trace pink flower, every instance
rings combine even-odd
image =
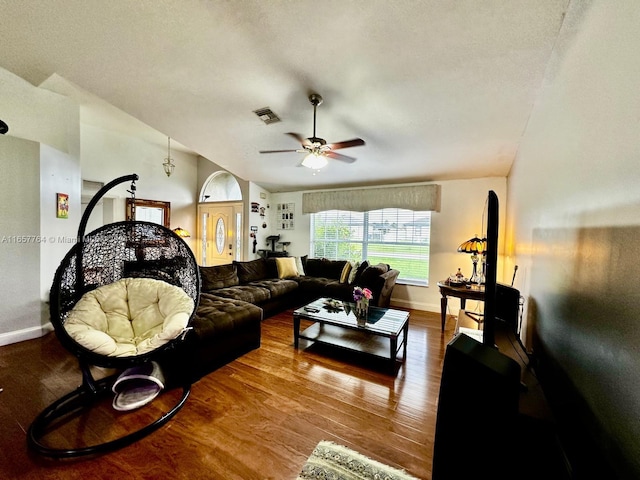
[[[354,289],[353,293],[354,301],[358,301],[363,299],[364,298],[368,300],[372,299],[372,292],[371,290],[367,288],[363,288],[356,286]]]

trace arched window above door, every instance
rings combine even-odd
[[[204,184],[199,198],[200,202],[242,201],[242,196],[240,186],[234,176],[227,172],[220,171],[212,174]]]

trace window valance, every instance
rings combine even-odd
[[[440,211],[440,185],[430,184],[428,185],[421,185],[352,189],[313,192],[303,193],[302,202],[302,213],[315,213],[323,211],[334,210],[359,211],[359,212],[376,210],[386,208],[398,208],[419,211]]]

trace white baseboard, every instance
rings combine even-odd
[[[16,343],[41,337],[50,332],[53,331],[53,325],[49,322],[44,325],[14,331],[0,334],[0,346]]]
[[[390,305],[391,307],[395,307],[425,311],[436,313],[440,313],[440,304],[436,305],[428,303],[403,300],[391,298]]]

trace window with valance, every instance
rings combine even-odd
[[[417,285],[428,285],[431,211],[439,211],[440,190],[438,185],[422,185],[421,186],[395,187],[303,193],[303,213],[311,213],[310,252],[311,257],[323,257],[331,259],[367,260],[371,263],[385,263],[400,271],[398,282]]]

